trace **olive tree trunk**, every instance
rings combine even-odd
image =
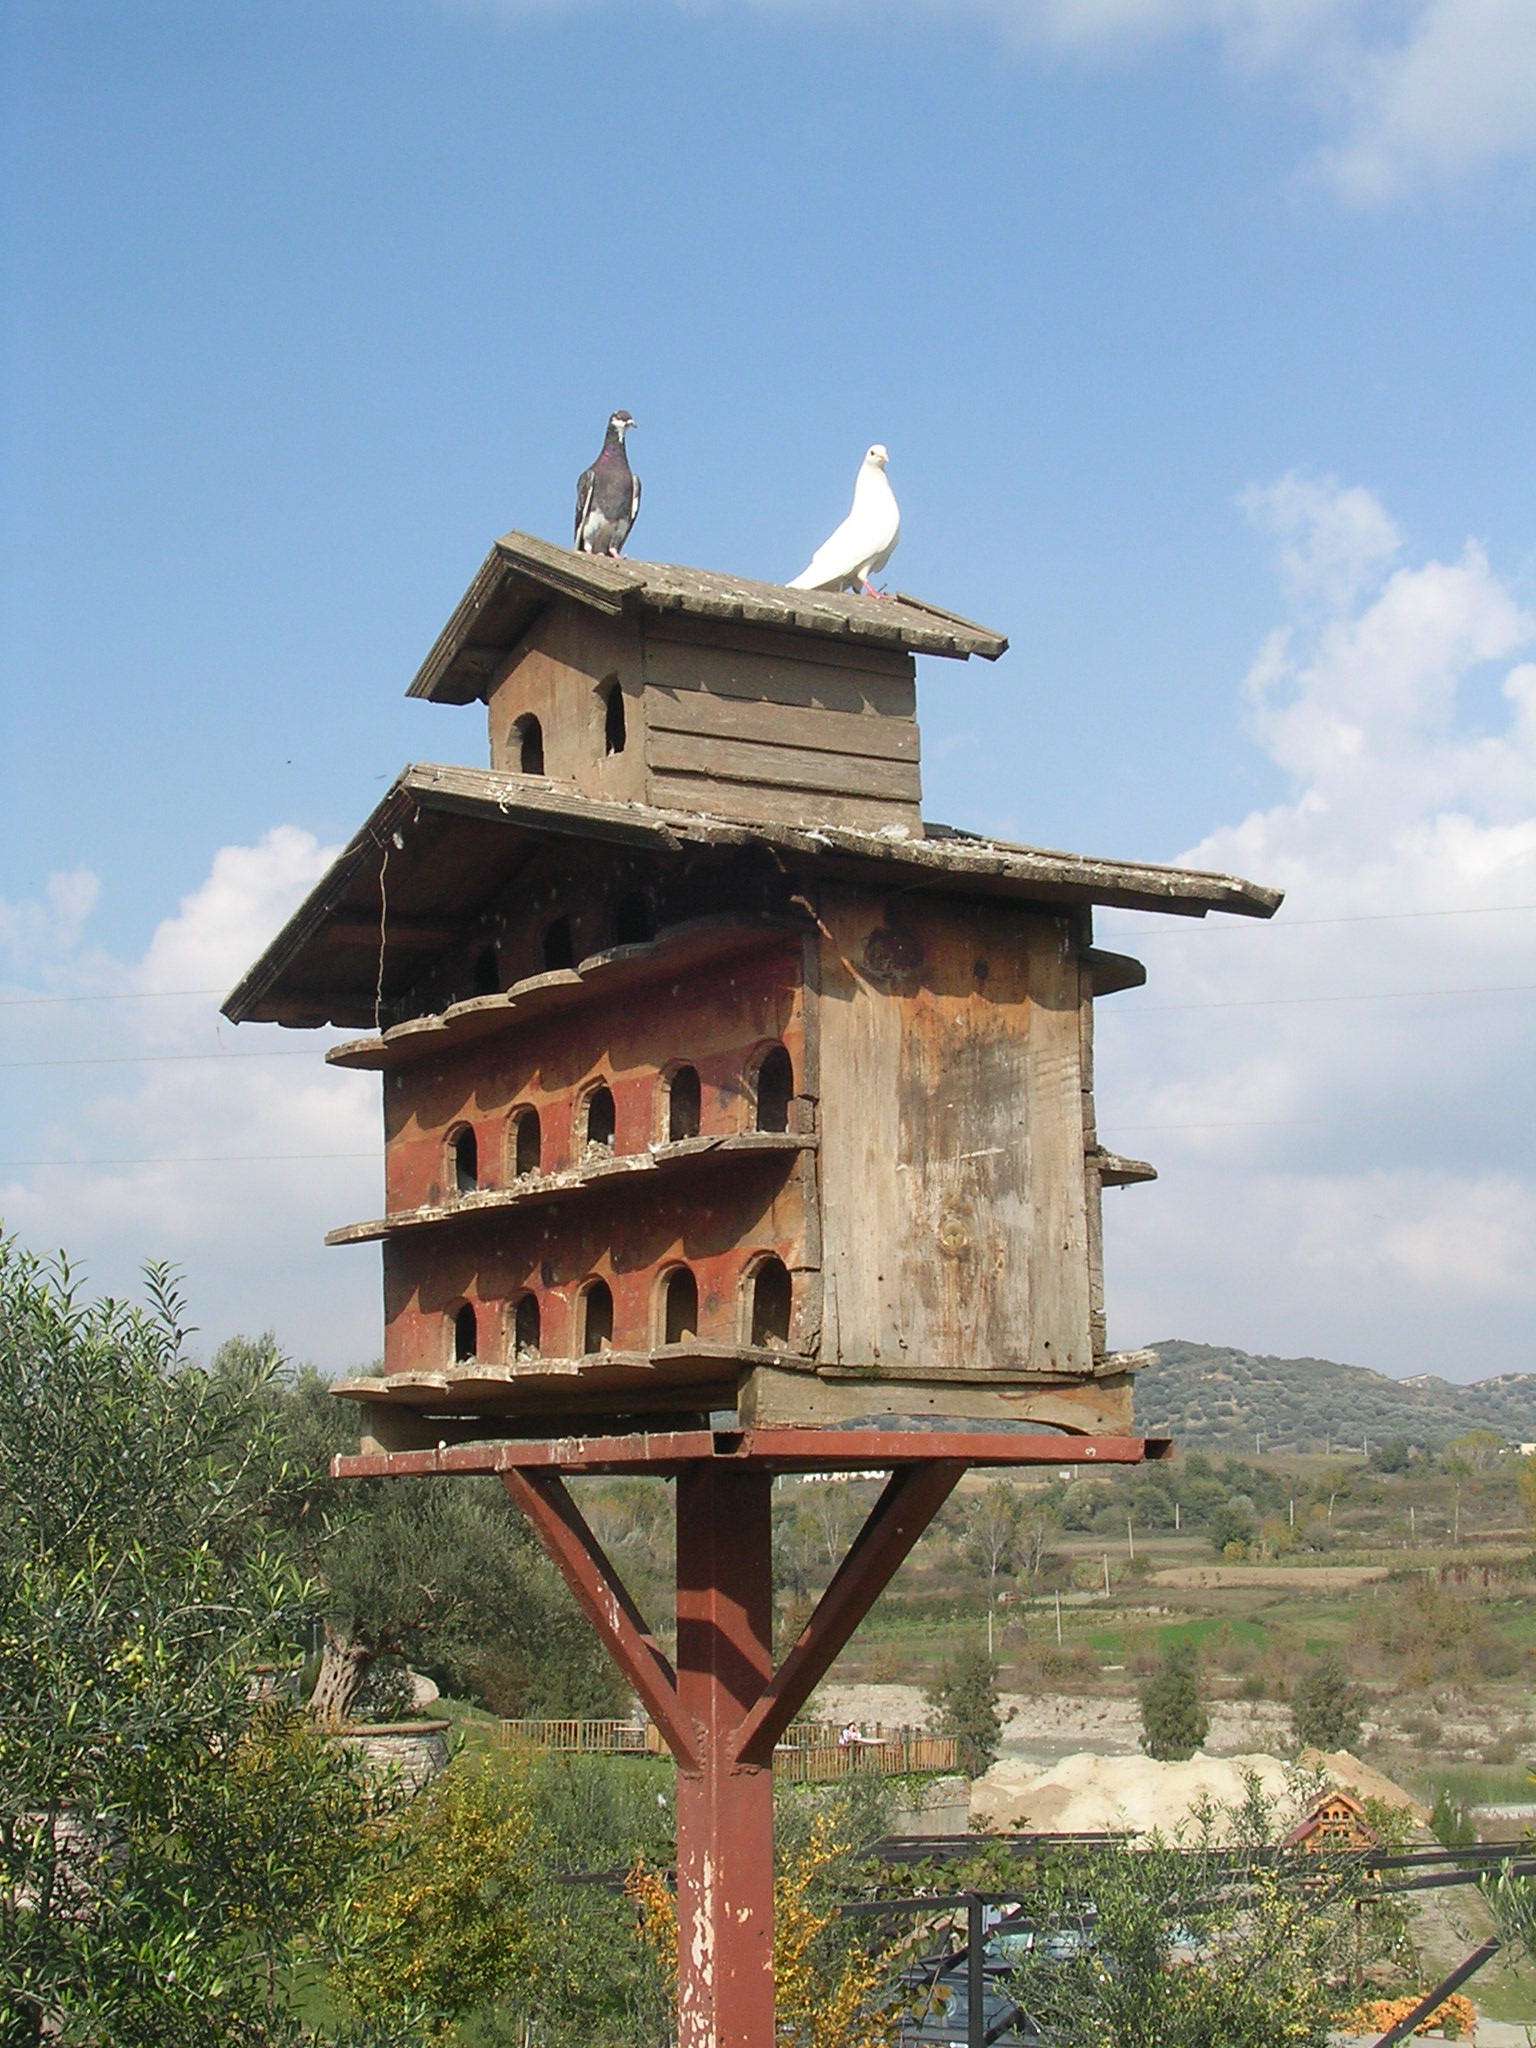
[[[369,1668],[377,1653],[373,1646],[326,1622],[320,1669],[309,1702],[309,1714],[320,1725],[335,1726],[348,1720]]]

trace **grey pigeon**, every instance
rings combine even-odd
[[[625,436],[634,423],[627,411],[619,410],[610,415],[603,447],[596,461],[583,472],[578,482],[574,545],[578,551],[619,557],[638,512],[641,495],[641,480],[631,471],[625,448]]]

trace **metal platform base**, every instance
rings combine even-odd
[[[499,1475],[678,1762],[678,2048],[773,2048],[773,1752],[777,1742],[970,1466],[1131,1464],[1168,1454],[1167,1441],[952,1429],[920,1430],[765,1428],[470,1444],[336,1458],[337,1477]],[[771,1485],[778,1472],[889,1471],[884,1490],[797,1639],[775,1671],[772,1659]],[[572,1498],[563,1475],[617,1474],[670,1476],[677,1480],[676,1667],[675,1671]]]

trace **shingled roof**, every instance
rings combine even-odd
[[[841,827],[735,823],[712,816],[598,801],[524,777],[465,767],[421,765],[405,769],[371,817],[226,1000],[223,1013],[233,1021],[355,1025],[372,1021],[381,991],[386,1002],[406,987],[421,953],[452,944],[457,932],[442,921],[448,904],[461,935],[509,884],[534,843],[563,837],[674,856],[695,848],[769,847],[781,864],[833,879],[1053,905],[1106,905],[1200,917],[1213,910],[1267,919],[1279,905],[1282,893],[1228,875],[1034,849],[929,824],[924,838]],[[389,956],[380,960],[380,870],[388,846]]]
[[[555,598],[563,598],[612,616],[627,612],[683,614],[842,641],[863,641],[909,652],[964,659],[974,655],[993,661],[1007,650],[1007,637],[908,595],[880,598],[802,590],[699,569],[581,554],[517,531],[498,539],[410,686],[408,696],[461,705],[484,696],[491,672],[501,667],[541,611]]]

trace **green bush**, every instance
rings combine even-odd
[[[1325,1751],[1353,1748],[1361,1736],[1361,1695],[1349,1682],[1338,1655],[1328,1652],[1310,1666],[1298,1682],[1291,1709],[1293,1737],[1298,1748],[1311,1747]]]
[[[935,1710],[938,1731],[957,1739],[960,1767],[971,1779],[983,1775],[997,1756],[1002,1736],[995,1665],[983,1647],[961,1650],[928,1694],[929,1704]]]
[[[1143,1730],[1142,1745],[1147,1754],[1157,1760],[1185,1761],[1201,1747],[1209,1732],[1209,1718],[1199,1696],[1197,1654],[1194,1644],[1183,1640],[1169,1645],[1156,1672],[1141,1685],[1138,1697]]]

